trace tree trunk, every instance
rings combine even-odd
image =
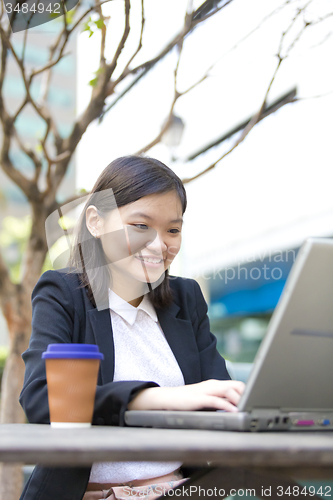
[[[23,423],[26,421],[24,413],[18,401],[23,384],[24,372],[24,364],[20,354],[27,349],[31,331],[31,317],[30,294],[19,285],[17,285],[15,294],[7,301],[4,309],[4,313],[8,326],[10,341],[10,348],[4,371],[2,382],[1,393],[0,423]],[[21,494],[23,481],[22,465],[18,464],[0,464],[0,500],[18,500]]]

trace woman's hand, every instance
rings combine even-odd
[[[224,410],[230,412],[238,412],[237,405],[244,390],[245,386],[244,382],[231,380],[223,381],[213,379],[194,384],[176,387],[154,387],[142,390],[138,393],[128,405],[128,410],[197,410],[205,408]]]

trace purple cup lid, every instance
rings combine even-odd
[[[104,359],[104,355],[100,353],[97,345],[91,344],[74,344],[76,343],[67,344],[49,344],[46,351],[42,353],[42,358],[45,359],[97,359],[101,360]]]

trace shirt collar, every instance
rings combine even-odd
[[[158,320],[157,315],[153,305],[149,299],[147,294],[143,296],[142,300],[138,307],[134,307],[123,299],[110,289],[109,290],[109,308],[120,316],[126,321],[130,324],[133,325],[136,319],[139,308],[140,309],[147,313],[156,323]]]

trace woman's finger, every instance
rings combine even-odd
[[[238,408],[226,399],[219,397],[211,396],[207,396],[201,400],[202,406],[201,404],[200,408],[210,408],[218,410],[224,410],[228,412],[237,412]]]
[[[240,400],[241,395],[233,388],[228,388],[223,397],[233,404],[233,405],[237,406]]]

